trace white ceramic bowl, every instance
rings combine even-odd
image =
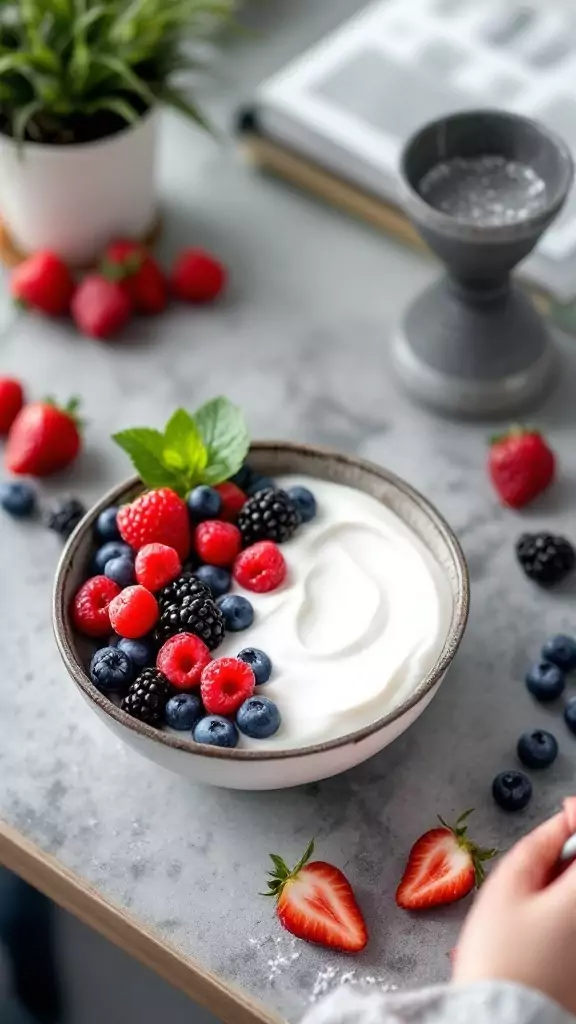
[[[447,578],[452,598],[452,615],[437,662],[403,703],[366,727],[336,739],[295,750],[245,750],[203,746],[173,732],[159,731],[129,716],[96,689],[85,670],[92,648],[73,631],[69,614],[71,598],[84,578],[93,546],[93,525],[99,513],[107,506],[126,502],[142,489],[137,477],[109,491],[79,524],[64,549],[56,575],[53,614],[56,639],[62,657],[70,675],[89,706],[113,733],[148,759],[194,781],[233,789],[260,790],[287,788],[336,775],[368,759],[403,733],[419,716],[435,695],[462,639],[468,615],[469,589],[467,569],[459,543],[439,513],[414,489],[394,475],[373,464],[325,449],[282,442],[263,442],[252,445],[249,463],[259,472],[272,476],[291,472],[341,483],[368,493],[389,507],[420,537]]]

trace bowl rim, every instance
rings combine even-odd
[[[423,495],[397,475],[370,461],[328,447],[287,441],[253,441],[250,451],[265,454],[280,450],[298,455],[328,458],[339,464],[361,469],[376,476],[395,487],[416,504],[436,526],[451,554],[456,572],[452,621],[441,650],[435,663],[410,696],[399,705],[370,724],[342,736],[304,747],[262,750],[214,747],[207,745],[194,745],[190,740],[153,727],[129,715],[102,694],[93,684],[74,651],[74,634],[63,599],[65,582],[80,542],[87,530],[91,529],[100,512],[119,501],[125,493],[142,483],[137,475],[109,489],[87,513],[68,539],[58,563],[53,590],[53,628],[58,650],[70,676],[87,699],[118,724],[145,738],[196,757],[238,761],[274,761],[309,756],[360,742],[401,718],[424,700],[442,678],[452,661],[463,637],[469,614],[470,591],[468,569],[460,543],[445,519]]]

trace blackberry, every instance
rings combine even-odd
[[[564,538],[543,532],[535,534],[523,534],[516,543],[516,552],[517,558],[525,574],[536,583],[544,587],[552,586],[558,583],[573,569],[576,562],[576,554],[570,542]]]
[[[163,673],[151,666],[143,669],[139,675],[129,687],[127,694],[122,702],[121,708],[135,718],[154,726],[160,725],[163,721],[165,708],[172,691],[169,681]]]
[[[46,526],[64,538],[68,538],[86,513],[86,508],[78,499],[72,498],[57,503],[47,510],[44,519]]]
[[[214,601],[210,590],[206,585],[189,573],[185,573],[164,588],[156,595],[160,609],[160,618],[155,631],[155,639],[160,646],[170,637],[183,632],[193,633],[203,640],[210,650],[214,650],[224,639],[225,625],[224,616]]]
[[[272,488],[267,488],[256,493],[246,502],[239,515],[237,523],[243,538],[244,546],[248,546],[258,541],[269,540],[279,543],[286,541],[290,538],[300,523],[300,517],[295,505],[285,491]]]

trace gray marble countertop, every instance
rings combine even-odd
[[[87,418],[86,451],[69,478],[45,485],[46,495],[71,490],[90,502],[129,472],[123,454],[106,440],[112,431],[137,423],[162,424],[176,405],[194,406],[222,391],[246,409],[253,435],[326,443],[377,461],[404,476],[435,502],[457,531],[468,559],[472,584],[471,620],[460,653],[438,696],[417,723],[391,747],[345,776],[293,791],[255,794],[200,789],[155,767],[116,741],[78,697],[59,660],[51,632],[50,595],[60,543],[41,528],[3,520],[0,527],[2,666],[0,689],[0,815],[14,828],[186,956],[292,1021],[325,991],[346,981],[401,986],[443,979],[465,905],[415,918],[396,909],[393,895],[412,841],[441,814],[449,818],[474,805],[473,831],[481,843],[506,848],[527,828],[554,810],[574,784],[576,740],[566,732],[559,710],[535,705],[521,684],[525,666],[548,633],[576,630],[576,590],[544,595],[529,585],[514,564],[513,541],[524,528],[549,527],[575,537],[576,451],[573,440],[576,351],[565,341],[560,385],[540,415],[560,456],[561,480],[551,493],[522,516],[498,507],[484,473],[486,427],[443,422],[409,405],[394,386],[388,359],[389,332],[404,303],[436,271],[358,224],[244,168],[231,148],[222,152],[178,120],[166,116],[160,167],[167,223],[162,245],[166,255],[185,242],[206,245],[219,252],[232,268],[233,286],[224,305],[198,312],[176,307],[159,320],[134,323],[124,340],[97,345],[65,327],[5,310],[0,367],[26,378],[31,395],[81,393]],[[350,959],[299,942],[280,930],[268,903],[258,897],[270,850],[295,859],[312,835],[322,857],[344,867],[366,912],[372,940],[363,955]],[[223,124],[233,101],[249,93],[255,82],[356,5],[339,0],[328,5],[284,0],[259,11],[263,37],[246,41],[225,59],[223,80],[209,98]],[[515,763],[515,742],[523,728],[540,725],[553,728],[562,751],[554,768],[535,779],[534,799],[527,813],[506,817],[490,801],[493,774]]]

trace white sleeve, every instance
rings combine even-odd
[[[506,982],[479,982],[469,985],[445,985],[411,992],[387,994],[371,991],[366,993],[346,985],[332,993],[307,1012],[301,1024],[576,1024],[576,1018],[539,992],[522,986]]]

